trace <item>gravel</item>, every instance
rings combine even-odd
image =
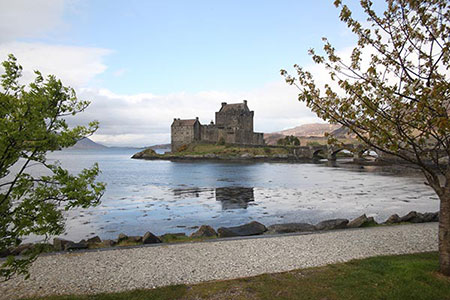
[[[57,294],[88,294],[104,292],[116,292],[141,288],[151,288],[168,285],[237,278],[318,266],[355,259],[387,254],[402,254],[437,250],[438,223],[418,224],[332,231],[302,235],[269,236],[230,240],[218,240],[209,242],[163,245],[115,250],[81,252],[41,256],[32,266],[30,279],[14,278],[6,282],[0,283],[0,299],[15,299],[23,297],[52,295]]]

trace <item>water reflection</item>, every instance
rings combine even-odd
[[[178,198],[184,198],[189,197],[189,198],[193,197],[196,198],[200,197],[201,193],[210,192],[211,192],[214,190],[210,188],[201,188],[195,187],[193,188],[180,188],[174,189],[172,190],[175,197],[176,196]]]
[[[172,190],[175,197],[179,199],[190,198],[197,198],[210,195],[210,199],[211,198],[215,197],[216,201],[220,201],[221,203],[222,210],[239,209],[247,209],[250,202],[255,202],[254,189],[251,187],[241,187],[231,186],[229,187],[219,187],[214,189],[210,188],[200,188],[196,187],[192,188],[178,188]]]
[[[215,191],[216,200],[221,202],[222,206],[222,210],[235,209],[247,209],[249,202],[254,202],[254,192],[253,188],[243,187],[223,187],[219,188],[216,188]]]

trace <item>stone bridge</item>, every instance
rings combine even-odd
[[[327,145],[307,146],[303,146],[297,147],[293,149],[295,155],[299,158],[305,158],[315,160],[325,158],[331,161],[335,161],[339,152],[346,150],[353,154],[353,161],[359,161],[363,159],[364,153],[375,150],[369,148],[365,145],[361,144],[346,144],[341,146]]]

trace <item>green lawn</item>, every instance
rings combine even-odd
[[[438,265],[438,253],[423,253],[421,254],[378,257],[360,260],[355,260],[347,263],[330,265],[325,267],[298,270],[284,273],[270,274],[247,278],[190,285],[182,285],[159,288],[151,290],[137,290],[129,292],[86,296],[65,296],[47,297],[38,299],[59,300],[88,299],[97,300],[128,299],[132,300],[155,299],[266,299],[270,300],[281,299],[319,299],[323,300],[342,299],[362,299],[366,300],[377,299],[450,299],[450,279],[442,276],[436,272]]]

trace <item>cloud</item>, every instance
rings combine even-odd
[[[14,54],[24,69],[23,74],[23,82],[28,82],[35,77],[32,71],[39,70],[45,75],[52,74],[61,79],[65,85],[76,87],[85,86],[99,74],[105,71],[107,67],[103,62],[104,57],[112,52],[108,49],[88,47],[62,45],[37,42],[20,42],[24,38],[42,38],[51,33],[56,32],[62,33],[66,32],[69,26],[62,20],[65,10],[76,10],[78,3],[74,0],[15,0],[13,1],[0,1],[0,61],[6,60],[8,54]]]
[[[170,126],[174,118],[192,118],[199,117],[203,124],[208,123],[215,118],[215,113],[220,107],[221,102],[233,103],[248,100],[249,108],[255,111],[255,130],[262,132],[271,132],[308,123],[321,122],[304,104],[297,101],[297,91],[280,79],[280,81],[267,84],[258,89],[238,92],[204,91],[196,93],[181,92],[163,95],[145,94],[125,95],[117,94],[109,90],[84,88],[79,90],[78,98],[91,101],[90,107],[84,112],[69,120],[70,124],[86,124],[92,120],[98,120],[100,124],[100,129],[91,139],[108,145],[121,146],[142,146],[170,142]]]
[[[14,40],[18,38],[27,38],[41,36],[50,31],[54,30],[64,25],[62,19],[65,2],[64,0],[14,0],[12,1],[0,1],[0,43]]]
[[[0,60],[4,61],[10,53],[14,54],[23,68],[23,82],[29,82],[35,77],[32,71],[38,70],[45,75],[52,74],[62,80],[65,85],[69,85],[75,87],[82,87],[86,85],[96,76],[105,71],[107,67],[103,62],[104,57],[113,51],[101,48],[79,47],[75,46],[55,45],[40,43],[10,42],[0,43]]]

